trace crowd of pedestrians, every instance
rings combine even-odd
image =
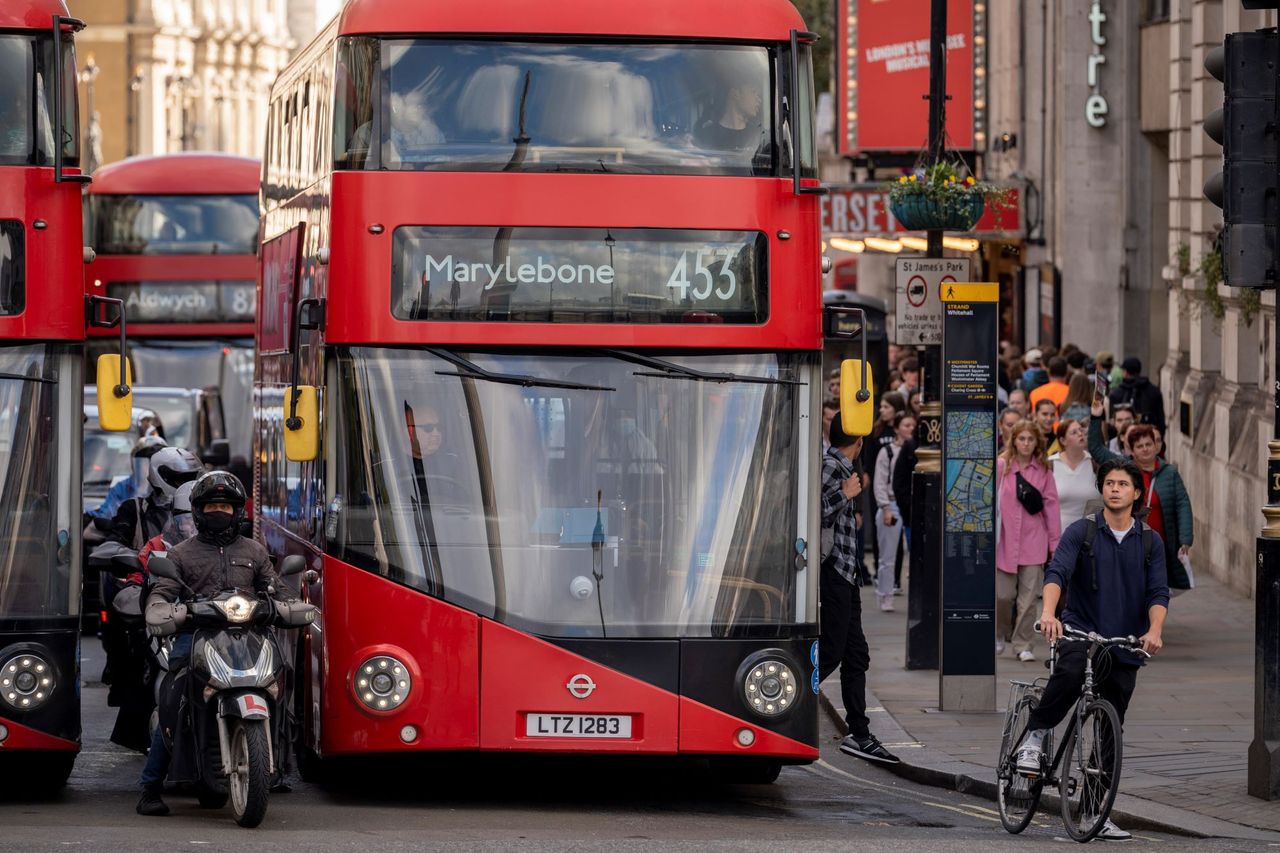
[[[1041,610],[1046,573],[1065,530],[1079,520],[1096,517],[1103,507],[1097,472],[1105,462],[1133,462],[1145,482],[1136,513],[1163,541],[1170,586],[1176,593],[1194,586],[1190,560],[1193,524],[1190,500],[1177,468],[1163,458],[1164,403],[1158,388],[1143,374],[1141,361],[1130,356],[1117,365],[1113,353],[1101,352],[1092,357],[1070,344],[1059,350],[1033,348],[1025,353],[1003,343],[999,374],[996,485],[996,539],[997,655],[1008,650],[1024,663],[1036,660],[1034,623]],[[895,597],[902,594],[902,569],[911,545],[911,492],[922,385],[921,366],[912,350],[890,345],[888,382],[877,400],[877,420],[866,438],[846,436],[839,425],[838,370],[829,377],[828,399],[823,406],[822,678],[839,669],[851,733],[842,750],[874,761],[896,761],[866,729],[864,690],[868,656],[861,624],[860,586],[873,586],[879,610],[895,612]]]
[[[1008,644],[1021,661],[1035,661],[1031,627],[1039,611],[1045,564],[1051,561],[1063,531],[1076,521],[1096,515],[1103,507],[1096,474],[1104,463],[1132,461],[1143,474],[1145,488],[1138,502],[1137,514],[1164,542],[1169,585],[1176,593],[1194,586],[1190,560],[1194,520],[1188,493],[1176,467],[1163,459],[1164,403],[1159,389],[1143,374],[1140,360],[1130,356],[1117,365],[1113,353],[1100,351],[1093,358],[1069,343],[1060,351],[1032,349],[1023,354],[1007,343],[1002,346],[997,477],[997,653],[1003,653]]]

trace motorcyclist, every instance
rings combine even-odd
[[[171,506],[170,518],[161,533],[149,539],[139,553],[139,560],[145,570],[150,556],[166,556],[171,548],[197,535],[197,531],[192,511],[191,495],[195,486],[195,481],[181,485],[176,491]],[[141,583],[141,574],[137,577]]]
[[[112,521],[106,543],[114,542],[137,553],[153,536],[161,533],[170,516],[173,497],[178,488],[184,483],[194,481],[206,471],[195,454],[185,448],[165,447],[158,450],[151,456],[147,477],[150,490],[145,496],[132,499],[121,504]],[[99,557],[96,549],[93,557]]]
[[[162,533],[171,516],[173,496],[182,484],[193,480],[205,471],[194,453],[182,448],[162,447],[151,456],[147,478],[149,490],[146,496],[129,499],[121,505],[113,518],[105,541],[94,549],[90,557],[90,567],[104,570],[101,586],[104,609],[111,610],[115,597],[123,585],[112,576],[112,558],[121,555],[136,556],[151,538]],[[102,639],[107,659],[104,681],[109,681],[108,705],[120,708],[110,740],[125,747],[145,752],[149,741],[147,727],[154,701],[146,685],[147,661],[147,639],[140,623],[131,634],[121,620],[108,618],[103,628]]]
[[[177,570],[182,582],[156,577],[147,601],[148,625],[170,618],[181,625],[187,613],[181,599],[214,595],[226,589],[236,588],[260,593],[284,589],[272,566],[267,550],[256,540],[245,538],[239,533],[247,497],[244,487],[233,474],[216,471],[205,475],[196,482],[191,494],[192,516],[198,535],[169,549],[167,556]],[[169,767],[171,757],[165,742],[163,727],[157,727],[140,781],[142,792],[136,811],[144,816],[163,816],[170,812],[161,797],[162,784]],[[175,638],[169,659],[171,672],[178,672],[191,652],[191,633],[181,633]]]
[[[151,457],[167,446],[166,440],[157,435],[145,435],[137,440],[131,454],[132,465],[131,476],[112,485],[102,503],[88,514],[94,518],[109,522],[114,518],[118,509],[126,502],[135,497],[144,497],[150,492],[149,474]]]

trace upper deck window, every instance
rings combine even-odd
[[[404,40],[351,40],[340,49],[335,154],[337,168],[379,167],[398,170],[563,172],[764,175],[777,173],[771,49],[751,45],[561,44],[482,41]],[[374,92],[368,66],[376,59],[381,70],[379,89]]]
[[[258,196],[251,194],[239,195],[91,195],[88,226],[90,243],[100,255],[152,255],[253,254],[258,232]]]
[[[54,145],[51,117],[53,110],[52,84],[54,70],[51,66],[53,49],[51,38],[0,33],[0,165],[52,165]],[[67,90],[64,102],[64,161],[66,165],[78,165],[79,143],[77,134],[74,52],[69,43],[64,46],[64,76]]]

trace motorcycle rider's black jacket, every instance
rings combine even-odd
[[[263,593],[270,586],[274,587],[278,595],[284,594],[284,588],[274,570],[265,547],[255,540],[237,536],[226,545],[211,544],[198,535],[169,549],[167,557],[174,565],[185,583],[197,597],[213,596],[222,591],[233,588]],[[158,599],[169,603],[192,597],[192,593],[174,581],[152,576],[153,588],[148,600],[148,607]]]

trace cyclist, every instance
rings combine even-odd
[[[1164,548],[1157,534],[1133,513],[1143,494],[1143,474],[1132,461],[1115,459],[1100,465],[1096,483],[1103,497],[1104,511],[1074,522],[1062,535],[1045,578],[1040,628],[1050,644],[1062,639],[1064,622],[1075,629],[1110,637],[1135,635],[1146,654],[1155,655],[1162,647],[1162,632],[1169,600]],[[1066,717],[1082,692],[1087,651],[1085,644],[1067,642],[1060,647],[1054,671],[1029,721],[1029,732],[1019,750],[1016,762],[1019,773],[1038,774],[1041,770],[1044,740],[1050,731]],[[1133,651],[1112,649],[1104,653],[1110,662],[1099,669],[1095,659],[1098,693],[1115,707],[1122,725],[1142,661]],[[1098,837],[1108,840],[1121,840],[1132,837],[1108,820]],[[1061,622],[1056,614],[1064,589],[1067,593]]]

